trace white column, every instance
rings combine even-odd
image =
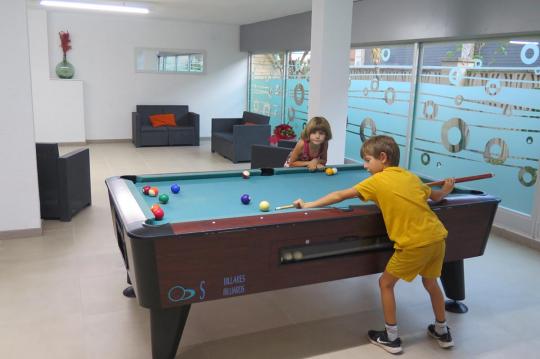
[[[41,228],[34,136],[29,50],[26,8],[26,2],[18,0],[3,0],[0,15],[0,48],[2,48],[2,63],[0,67],[0,109],[2,109],[2,119],[0,129],[0,187],[2,191],[2,199],[0,207],[0,237],[2,232],[6,232]]]
[[[351,31],[353,0],[312,0],[311,50],[310,86],[309,93],[309,118],[318,115],[326,117],[332,126],[333,138],[330,142],[328,153],[328,164],[340,164],[344,162],[346,124],[348,100],[349,62],[349,55],[351,44]]]

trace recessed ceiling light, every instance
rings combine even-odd
[[[91,10],[105,11],[120,12],[133,13],[144,14],[148,14],[149,10],[145,8],[125,6],[121,6],[100,4],[89,3],[81,2],[59,1],[46,0],[42,0],[40,3],[41,5],[46,6],[66,8],[76,9]]]

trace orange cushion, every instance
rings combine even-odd
[[[175,114],[157,114],[155,115],[150,115],[149,117],[151,124],[154,127],[169,126],[176,126],[175,118]]]

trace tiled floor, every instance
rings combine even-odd
[[[71,222],[45,221],[43,236],[0,241],[0,359],[127,359],[150,358],[149,311],[138,306],[136,300],[124,298],[120,293],[125,286],[125,272],[113,233],[104,178],[115,175],[245,168],[246,164],[235,165],[210,151],[208,141],[203,141],[200,147],[134,148],[131,143],[91,144],[92,206],[77,215]],[[369,328],[380,328],[382,323],[376,275],[192,305],[177,358],[186,359],[275,359],[321,358],[328,359],[361,358],[387,358],[392,356],[368,343],[365,334]],[[401,338],[405,341],[403,358],[538,358],[540,309],[540,253],[492,235],[484,256],[466,261],[467,304],[471,310],[465,315],[448,314],[456,344],[453,350],[442,350],[426,336],[425,330],[432,317],[430,303],[418,279],[411,284],[399,283],[396,290]]]

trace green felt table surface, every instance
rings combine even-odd
[[[275,207],[290,204],[297,198],[301,198],[307,201],[314,200],[330,192],[351,187],[366,178],[369,174],[361,165],[342,165],[334,167],[338,168],[337,175],[329,176],[322,171],[310,172],[304,168],[276,169],[273,175],[263,176],[260,170],[250,170],[251,176],[247,179],[242,178],[242,171],[212,172],[138,176],[131,189],[139,204],[147,216],[151,218],[150,208],[154,203],[159,203],[158,198],[142,194],[142,188],[147,185],[158,188],[160,194],[167,194],[170,201],[166,204],[160,204],[165,214],[162,223],[171,223],[250,216],[261,214],[290,212],[299,210],[293,208],[276,211]],[[335,207],[346,208],[350,205],[359,205],[364,203],[358,199],[352,199],[336,204]],[[270,202],[270,212],[260,212],[259,203],[264,200]],[[248,194],[251,198],[251,202],[247,206],[240,201],[243,194]],[[170,188],[172,184],[178,184],[181,191],[177,194],[172,193]]]

